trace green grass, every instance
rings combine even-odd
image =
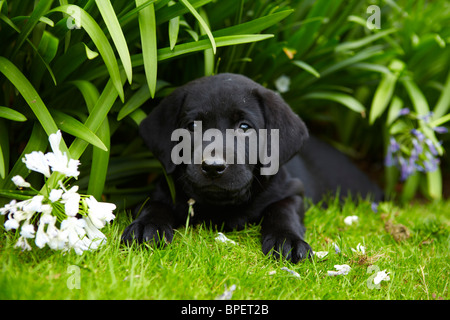
[[[357,205],[349,201],[341,208],[333,204],[327,209],[313,207],[308,210],[306,218],[307,233],[306,238],[315,251],[329,251],[328,256],[323,259],[316,258],[296,265],[266,257],[261,252],[259,226],[252,226],[243,231],[226,233],[227,237],[235,241],[238,245],[225,244],[215,241],[216,231],[204,226],[178,229],[172,244],[165,249],[154,249],[144,246],[128,248],[120,245],[118,240],[122,231],[130,220],[124,212],[119,212],[115,221],[104,230],[108,237],[108,244],[95,252],[87,252],[81,257],[73,253],[63,254],[45,249],[22,252],[13,247],[14,241],[12,235],[2,236],[0,242],[0,299],[214,299],[224,292],[225,286],[237,285],[232,299],[448,299],[450,260],[449,256],[450,242],[450,201],[399,207],[386,203],[379,213],[372,212],[370,203],[364,202]],[[382,283],[380,288],[370,289],[367,285],[369,265],[375,265],[381,270],[387,269],[392,280]],[[398,243],[385,228],[387,220],[394,224],[402,224],[409,230],[410,237]],[[332,277],[326,275],[328,270],[334,270],[335,264],[348,264],[353,268],[348,275]],[[359,222],[348,227],[343,221],[347,215],[359,215]],[[72,271],[73,266],[79,267],[79,289],[69,289],[77,274]],[[362,255],[352,252],[359,242],[366,247],[366,254]],[[300,273],[299,279],[280,268],[285,267]],[[341,254],[335,254],[333,242],[337,243],[341,250]]]

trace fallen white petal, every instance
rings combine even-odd
[[[328,251],[319,251],[317,252],[313,252],[314,254],[314,256],[319,257],[317,258],[321,259],[328,255]]]
[[[352,216],[348,216],[344,219],[344,223],[348,225],[352,225],[354,223],[352,222],[357,222],[359,218],[358,216],[354,215]]]
[[[341,265],[334,265],[334,266],[337,271],[329,271],[326,273],[330,276],[345,275],[347,275],[348,274],[351,269],[351,268],[349,265],[345,264]]]
[[[286,271],[290,273],[294,276],[298,278],[300,278],[300,277],[299,273],[296,272],[287,268],[288,267],[283,267],[280,269]]]
[[[216,300],[230,300],[232,298],[233,292],[236,288],[236,285],[234,284],[230,287],[231,288],[227,290],[226,286],[225,284],[225,289],[224,293],[217,297]]]
[[[217,238],[216,236],[215,240],[223,243],[230,243],[234,245],[236,244],[236,242],[227,238],[223,233],[219,232]]]
[[[378,284],[382,281],[388,281],[390,280],[389,273],[390,272],[386,273],[386,270],[385,270],[378,272],[374,279],[374,283],[377,284]]]

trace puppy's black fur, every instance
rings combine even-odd
[[[167,173],[172,176],[176,190],[176,199],[173,203],[166,181],[162,180],[137,219],[126,228],[121,239],[127,243],[148,241],[163,245],[173,240],[173,229],[184,224],[188,214],[188,199],[195,199],[195,215],[190,219],[191,223],[206,221],[228,230],[241,229],[248,223],[261,223],[263,254],[281,255],[295,263],[312,255],[312,249],[304,240],[305,228],[303,224],[304,210],[304,197],[308,197],[317,202],[328,192],[336,192],[339,188],[342,195],[349,193],[365,196],[371,193],[378,201],[382,196],[382,192],[342,154],[313,137],[308,138],[308,132],[304,123],[277,94],[241,75],[229,74],[220,74],[215,76],[198,79],[178,88],[163,100],[143,122],[140,127],[141,135],[149,148],[162,164]],[[171,150],[179,142],[171,141],[171,133],[178,128],[191,128],[193,121],[202,121],[203,131],[215,127],[225,134],[225,130],[249,126],[256,130],[263,129],[279,129],[279,171],[274,175],[262,176],[260,172],[261,164],[241,164],[211,163],[175,165],[171,160]]]

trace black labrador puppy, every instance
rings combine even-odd
[[[173,229],[186,223],[188,216],[188,200],[194,199],[194,216],[189,218],[192,224],[205,221],[226,230],[241,229],[248,223],[261,223],[263,253],[272,255],[277,258],[281,255],[295,263],[312,255],[312,248],[304,240],[304,198],[309,197],[316,203],[328,192],[336,192],[339,188],[342,195],[349,193],[365,196],[371,194],[379,201],[383,193],[341,153],[312,137],[302,146],[309,136],[306,126],[278,94],[241,75],[231,74],[221,74],[202,78],[178,88],[163,100],[140,125],[140,132],[150,150],[162,164],[167,174],[173,178],[177,196],[173,200],[166,181],[162,179],[138,218],[125,229],[121,239],[126,243],[137,242],[155,242],[161,245],[171,242],[174,234]],[[245,137],[246,144],[238,146],[239,137]],[[229,129],[235,135],[227,135]],[[252,133],[257,139],[249,139]],[[252,156],[256,151],[257,161]]]

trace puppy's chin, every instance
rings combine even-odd
[[[248,201],[250,197],[250,189],[248,185],[244,187],[236,190],[228,190],[213,186],[206,187],[202,188],[197,192],[200,196],[201,200],[208,204],[215,205],[238,205],[244,203]]]
[[[201,186],[197,184],[188,181],[185,189],[186,193],[192,197],[196,202],[210,205],[221,206],[234,206],[242,204],[247,202],[250,198],[251,193],[250,192],[251,180],[246,185],[237,187],[232,189],[224,188],[215,184],[210,184]]]

